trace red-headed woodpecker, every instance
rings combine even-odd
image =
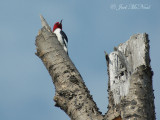
[[[57,38],[63,47],[67,54],[68,54],[67,43],[68,45],[68,39],[66,35],[62,30],[62,19],[60,22],[56,22],[54,25],[53,30],[54,33],[56,34]]]

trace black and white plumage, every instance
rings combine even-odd
[[[53,31],[56,35],[59,42],[60,42],[64,49],[67,54],[68,54],[68,47],[67,49],[68,43],[68,39],[66,35],[62,30],[62,19],[61,22],[57,22],[54,24]]]

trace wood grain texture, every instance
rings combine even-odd
[[[108,68],[109,80],[108,85],[109,99],[109,103],[108,107],[109,109],[106,115],[106,118],[110,120],[116,118],[114,117],[121,116],[123,120],[128,120],[128,119],[132,120],[136,119],[137,120],[155,120],[154,93],[153,95],[152,77],[153,73],[151,69],[150,63],[149,50],[149,44],[148,35],[145,33],[141,34],[136,34],[130,37],[130,39],[124,43],[119,45],[115,51],[109,54],[108,57]]]

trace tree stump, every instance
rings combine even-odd
[[[107,60],[108,70],[109,79],[108,86],[109,100],[108,111],[106,115],[106,120],[111,120],[115,118],[116,117],[121,116],[122,119],[127,120],[155,120],[154,93],[153,95],[152,77],[153,73],[151,69],[150,63],[149,50],[149,43],[148,36],[145,32],[144,34],[136,34],[130,37],[128,41],[124,43],[119,45],[115,50],[115,51],[106,56]]]

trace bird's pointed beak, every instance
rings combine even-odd
[[[63,18],[60,22],[61,25],[62,23]]]

